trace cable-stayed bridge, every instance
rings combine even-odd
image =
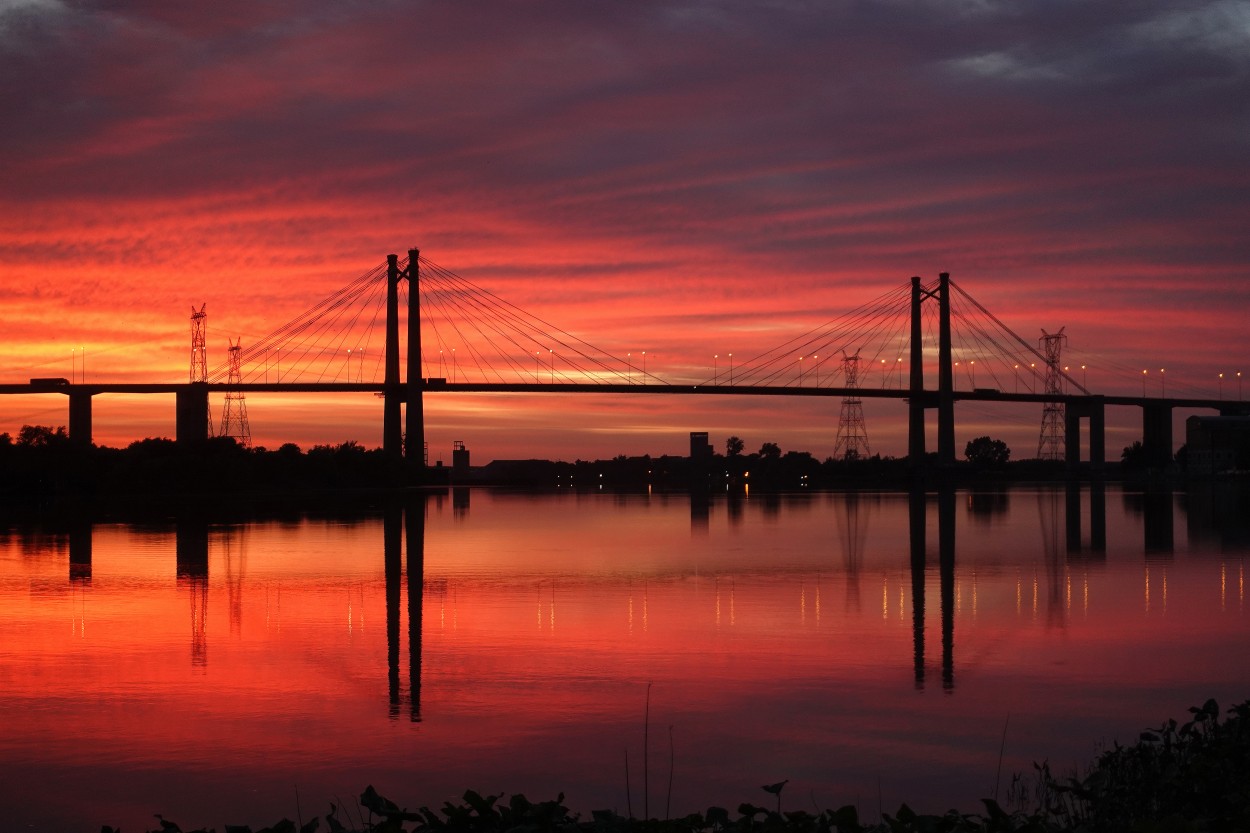
[[[1088,463],[1096,473],[1105,463],[1105,407],[1129,406],[1142,408],[1145,455],[1154,464],[1167,465],[1172,449],[1172,409],[1179,407],[1250,414],[1247,402],[1204,397],[1097,395],[1058,361],[1058,354],[1021,338],[945,273],[928,282],[916,277],[783,343],[750,356],[714,355],[712,372],[699,378],[673,379],[648,370],[646,354],[614,355],[410,250],[407,259],[394,255],[260,339],[231,347],[229,360],[209,370],[200,356],[198,375],[183,383],[77,384],[59,378],[0,386],[0,394],[60,392],[68,396],[70,439],[90,444],[92,397],[111,393],[174,393],[177,396],[176,439],[190,445],[210,435],[209,392],[227,395],[222,434],[231,425],[230,401],[239,403],[248,392],[373,392],[383,396],[383,448],[396,458],[419,470],[424,464],[424,396],[444,393],[582,393],[613,395],[820,396],[842,398],[838,448],[854,454],[863,431],[858,403],[869,398],[905,400],[909,416],[909,458],[926,462],[926,411],[937,411],[937,465],[951,466],[955,459],[954,404],[961,401],[1036,403],[1043,406],[1039,456],[1060,456],[1075,468],[1081,461],[1082,422],[1087,424]],[[197,374],[194,334],[191,373]]]

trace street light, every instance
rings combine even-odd
[[[820,386],[820,379],[819,374],[820,364],[818,360],[818,355],[813,355],[813,362],[815,367],[816,379],[816,387],[819,388]]]
[[[1222,384],[1224,376],[1222,372],[1218,374],[1219,384],[1219,398],[1221,401],[1223,397],[1222,390]]]
[[[1146,382],[1148,373],[1147,369],[1143,369],[1142,373],[1143,375],[1142,387],[1143,393],[1143,399],[1146,395]]]
[[[800,356],[798,360],[798,364],[799,386],[801,387],[803,383],[803,367],[802,363],[803,359],[803,356]]]
[[[714,385],[719,385],[718,370],[718,354],[714,354]]]
[[[728,352],[729,366],[729,383],[732,388],[734,383],[733,370],[733,354]]]
[[[646,385],[646,351],[642,351],[642,361],[643,363],[642,368],[643,376],[642,383]]]
[[[551,348],[549,348],[550,363],[551,377],[551,383],[554,384],[554,350]]]
[[[976,385],[975,374],[975,360],[970,360],[970,374],[972,387],[975,389]]]
[[[1014,365],[1013,373],[1015,385],[1014,386],[1014,392],[1018,394],[1018,382],[1019,380],[1018,375],[1019,365],[1018,363]]]
[[[1081,368],[1083,376],[1082,387],[1087,388],[1087,366],[1082,363]]]
[[[1161,397],[1166,397],[1166,389],[1165,372],[1165,368],[1160,368],[1161,386]]]

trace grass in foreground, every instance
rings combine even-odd
[[[876,823],[864,824],[853,805],[818,813],[781,811],[781,788],[785,782],[762,788],[777,797],[775,810],[743,802],[735,815],[720,806],[677,819],[632,819],[607,811],[595,811],[587,821],[565,808],[563,793],[552,801],[531,802],[522,795],[483,795],[469,790],[458,804],[447,803],[439,810],[407,811],[369,787],[360,795],[358,808],[330,807],[330,812],[300,825],[286,819],[262,830],[226,825],[224,833],[544,833],[828,833],[1058,833],[1062,831],[1233,831],[1250,829],[1250,700],[1230,708],[1223,722],[1214,699],[1190,709],[1191,719],[1182,725],[1171,719],[1158,728],[1142,732],[1136,744],[1114,747],[1098,756],[1084,775],[1056,778],[1046,763],[1036,764],[1032,780],[1016,775],[1006,809],[993,800],[983,798],[984,814],[917,814],[905,805]],[[179,826],[158,816],[160,826],[151,833],[181,833]],[[101,833],[121,833],[105,825]]]

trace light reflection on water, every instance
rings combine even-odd
[[[665,814],[768,799],[759,786],[788,778],[784,807],[857,805],[870,818],[905,801],[920,810],[968,809],[993,792],[1005,725],[1004,772],[1023,771],[1045,757],[1060,769],[1090,759],[1098,741],[1134,740],[1138,731],[1214,696],[1224,705],[1250,697],[1250,624],[1246,612],[1244,560],[1250,549],[1245,499],[1231,494],[1131,494],[1088,487],[922,495],[870,493],[689,497],[685,495],[521,495],[465,490],[363,518],[218,524],[186,518],[166,526],[78,525],[60,530],[19,529],[0,536],[0,789],[17,827],[148,829],[156,811],[185,825],[268,824],[285,815],[322,813],[371,784],[401,804],[438,806],[469,788],[550,798],[563,790],[572,807]],[[643,714],[650,713],[644,792]]]

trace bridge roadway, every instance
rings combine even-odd
[[[668,384],[526,383],[454,383],[431,379],[423,387],[423,393],[548,393],[698,395],[807,396],[870,399],[874,398],[911,399],[911,390],[896,388],[850,388],[840,387],[735,385],[726,383],[691,385]],[[1014,393],[985,388],[975,388],[970,390],[954,390],[952,396],[957,401],[1032,403],[1056,402],[1078,404],[1099,400],[1105,405],[1118,406],[1210,409],[1230,413],[1250,412],[1250,402],[1196,397],[1153,397],[1105,395]],[[197,387],[192,383],[99,383],[25,384],[0,384],[0,395],[37,394],[85,395],[116,394],[177,394]],[[245,393],[383,393],[388,389],[384,383],[298,382],[265,382],[230,385],[226,383],[198,383],[201,388],[216,393],[238,392]],[[407,386],[401,382],[396,388],[402,401]],[[939,392],[926,390],[925,396],[936,401]]]
[[[208,434],[208,394],[213,393],[390,393],[391,402],[407,400],[407,384],[324,382],[201,383],[75,383],[40,382],[23,384],[0,384],[0,395],[59,394],[69,398],[69,437],[76,442],[92,442],[92,397],[105,394],[130,395],[174,394],[177,398],[176,437],[181,442],[202,439]],[[1014,403],[1065,403],[1065,446],[1068,465],[1074,468],[1080,463],[1082,419],[1088,422],[1089,463],[1095,472],[1105,464],[1105,407],[1110,406],[1140,407],[1143,412],[1143,445],[1150,463],[1164,467],[1172,461],[1172,410],[1177,407],[1210,410],[1226,415],[1250,413],[1250,403],[1229,400],[1192,397],[1099,396],[1078,394],[1010,393],[987,388],[951,391],[951,402],[966,401]],[[521,383],[448,382],[438,377],[424,380],[422,395],[446,393],[657,395],[787,396],[912,400],[910,389],[712,384],[688,385],[667,384]],[[925,390],[921,408],[940,408],[940,392]]]

